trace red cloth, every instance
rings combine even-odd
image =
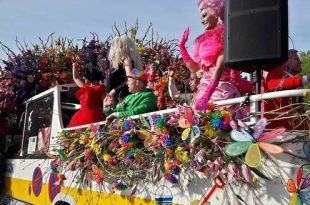
[[[76,93],[76,98],[79,99],[81,106],[80,110],[75,113],[72,117],[69,123],[68,127],[72,127],[81,125],[88,124],[105,120],[106,116],[103,113],[103,109],[102,111],[103,105],[103,99],[105,95],[106,91],[104,86],[97,84],[93,86],[91,86],[88,84],[84,84],[84,86],[79,89]]]
[[[239,70],[231,69],[230,72],[231,81],[237,88],[242,95],[248,93],[252,93],[254,92],[254,88],[251,82],[247,80],[242,78]]]
[[[270,92],[283,90],[296,89],[302,86],[302,76],[290,76],[285,72],[285,68],[278,68],[269,72],[266,78],[266,91]],[[303,102],[302,97],[290,97],[286,98],[277,98],[265,101],[265,112],[280,109],[275,112],[286,112],[292,109],[290,105],[299,102]],[[281,120],[273,121],[267,127],[271,129],[278,127],[284,127],[288,129],[305,129],[305,126],[303,125],[296,127],[300,121],[295,118],[290,119],[285,119]],[[277,115],[267,114],[264,116],[269,119],[272,119]],[[304,113],[304,109],[302,108],[294,111],[302,114]]]

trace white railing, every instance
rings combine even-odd
[[[249,99],[251,103],[259,101],[277,98],[289,97],[302,96],[310,95],[310,89],[298,89],[294,90],[289,90],[272,92],[266,93],[247,96],[218,101],[214,102],[215,106],[222,106],[242,103]],[[131,116],[130,118],[133,119],[137,119],[141,117],[147,117],[153,114],[157,114],[162,115],[171,113],[176,111],[177,108],[169,108],[171,109],[162,110],[143,114]],[[63,130],[75,130],[89,127],[89,124],[85,125],[83,125],[75,127],[70,128],[66,128]],[[105,121],[102,121],[95,124],[104,125]]]

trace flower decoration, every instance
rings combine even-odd
[[[309,204],[310,202],[310,193],[309,189],[310,183],[310,164],[304,164],[298,169],[297,174],[297,186],[292,178],[287,181],[287,190],[291,193],[293,193],[290,200],[290,205],[296,205]]]
[[[285,132],[285,128],[281,128],[270,132],[265,134],[266,135],[261,136],[265,128],[267,121],[265,118],[261,118],[254,127],[254,131],[252,135],[248,132],[241,128],[240,127],[241,132],[236,130],[231,130],[231,137],[235,142],[227,145],[224,149],[226,154],[230,156],[238,156],[246,152],[245,161],[246,164],[251,167],[258,167],[261,163],[261,155],[260,148],[269,153],[278,154],[283,152],[283,150],[280,146],[271,144],[263,141],[274,138],[279,136]]]

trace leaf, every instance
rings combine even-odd
[[[271,179],[269,178],[261,172],[256,168],[253,167],[249,167],[251,171],[252,171],[258,176],[267,180],[271,181]]]
[[[261,142],[257,142],[257,145],[266,152],[268,153],[275,154],[283,153],[284,149],[283,151],[283,148],[277,145],[269,144],[271,143]]]
[[[145,118],[140,115],[140,117],[139,118],[142,123],[147,129],[151,129],[151,125],[149,123]]]
[[[186,140],[189,136],[191,129],[192,128],[186,128],[182,133],[181,137],[183,141]]]
[[[297,191],[297,190],[294,180],[290,178],[287,182],[286,187],[288,191],[288,192],[292,193],[296,193]]]
[[[291,198],[289,202],[289,205],[302,205],[301,200],[300,202],[300,198],[299,198],[297,193],[294,193]]]
[[[305,155],[307,158],[308,159],[310,159],[310,142],[308,141],[309,142],[304,142],[303,147],[303,151]]]
[[[300,187],[300,191],[301,190],[307,189],[310,185],[310,174],[308,174],[308,175],[303,181]]]
[[[247,204],[241,197],[240,195],[236,194],[234,194],[237,198],[245,204]]]
[[[225,146],[224,149],[225,153],[228,155],[233,157],[238,156],[246,152],[251,144],[253,143],[248,141],[244,141],[242,142],[234,142]]]
[[[195,126],[192,126],[191,131],[191,143],[193,143],[200,135],[200,131],[199,127]]]
[[[185,111],[184,115],[185,117],[188,121],[190,125],[192,125],[193,119],[193,112],[191,108],[185,108],[184,113]]]
[[[252,143],[253,138],[248,134],[246,134],[242,132],[240,132],[236,130],[232,130],[230,135],[233,140],[236,141],[240,141],[238,142],[245,141],[251,141]]]
[[[301,181],[302,180],[303,172],[303,166],[302,166],[298,169],[296,179],[297,177],[297,186],[299,189]]]
[[[275,138],[282,135],[286,130],[285,128],[281,128],[274,130],[265,134],[263,137],[259,138],[259,141],[264,141],[270,139]]]
[[[308,190],[306,191],[300,191],[298,195],[299,195],[299,199],[302,200],[300,201],[306,204],[310,204],[310,191]]]
[[[302,167],[303,171],[302,178],[304,178],[309,175],[310,171],[310,164],[303,164]]]
[[[245,163],[250,167],[258,167],[261,163],[261,153],[258,145],[256,144],[251,144],[249,147],[245,157]]]
[[[249,130],[248,126],[242,121],[240,120],[238,120],[238,125],[245,130]]]
[[[261,118],[255,125],[253,129],[254,129],[253,137],[256,139],[258,139],[261,135],[263,132],[265,128],[267,123],[267,119],[265,118]]]

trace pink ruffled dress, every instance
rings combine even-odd
[[[220,24],[214,28],[205,32],[196,39],[193,48],[193,57],[195,62],[198,63],[203,70],[203,75],[198,86],[198,90],[195,96],[194,104],[201,98],[208,88],[208,83],[216,69],[216,62],[219,55],[223,53],[224,37],[224,25]],[[218,85],[215,90],[211,96],[211,100],[214,101],[224,100],[232,98],[240,97],[240,94],[236,86],[232,83],[231,76],[231,69],[227,68],[224,68]],[[244,109],[238,109],[241,107],[235,104],[236,105],[232,105],[226,106],[231,113],[235,113],[233,117],[239,119],[245,117],[245,113]]]

